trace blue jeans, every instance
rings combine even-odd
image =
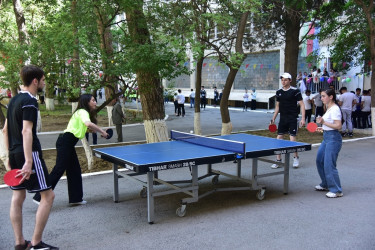
[[[337,159],[342,146],[342,138],[340,132],[336,130],[332,130],[330,131],[324,131],[323,140],[318,150],[317,154],[316,163],[318,172],[320,177],[322,181],[320,186],[324,188],[328,188],[330,192],[336,193],[338,192],[342,192],[338,171],[336,165]]]
[[[190,108],[194,107],[195,102],[195,98],[190,98]]]

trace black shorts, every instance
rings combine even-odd
[[[280,117],[280,119],[278,129],[278,135],[283,135],[287,133],[289,133],[290,136],[295,136],[297,135],[298,127],[298,121],[297,117],[293,118],[294,117]]]
[[[42,157],[42,153],[37,151],[32,152],[33,163],[32,167],[33,173],[31,175],[29,180],[26,180],[21,184],[17,186],[11,186],[10,188],[13,190],[20,190],[27,189],[29,193],[41,192],[49,189],[53,186],[49,183],[48,172],[46,165]],[[9,153],[9,159],[10,165],[12,169],[22,169],[25,162],[24,152],[18,153]]]

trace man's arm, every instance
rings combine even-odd
[[[32,135],[33,121],[23,120],[23,127],[22,131],[23,143],[23,148],[24,152],[25,162],[22,168],[21,172],[23,176],[23,177],[20,182],[21,184],[25,179],[29,179],[32,172],[32,168],[33,160],[32,155],[32,151],[33,133]]]
[[[279,112],[279,103],[280,102],[276,101],[275,109],[273,117],[271,121],[273,123],[275,123],[275,120]]]
[[[6,154],[9,154],[9,147],[8,132],[8,128],[7,119],[6,119],[4,124],[3,133],[4,144],[6,152]],[[8,165],[7,169],[10,170],[11,168],[9,161],[8,160]]]
[[[305,106],[303,100],[300,100],[299,103],[302,116],[302,118],[300,122],[300,125],[301,127],[305,125]]]
[[[2,132],[3,130],[3,135],[5,148],[7,152],[9,151],[9,147],[8,134],[8,129],[7,120],[6,118],[3,129]]]

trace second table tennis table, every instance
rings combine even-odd
[[[176,214],[181,217],[185,215],[187,204],[194,202],[212,193],[220,191],[253,190],[258,190],[256,197],[260,200],[264,199],[266,187],[257,183],[259,178],[282,174],[284,178],[283,193],[288,194],[290,153],[307,151],[311,149],[311,144],[296,142],[246,134],[235,134],[212,137],[205,137],[171,130],[171,141],[155,143],[101,148],[93,149],[96,156],[113,164],[114,192],[113,197],[115,202],[119,202],[119,177],[134,180],[143,185],[140,195],[147,198],[148,221],[151,225],[154,221],[154,203],[155,197],[177,193],[184,193],[190,196],[181,200],[181,205],[176,209]],[[215,188],[203,194],[199,194],[199,180],[213,176],[212,183],[216,184],[220,175],[233,179],[244,184],[244,186],[238,187]],[[163,180],[157,176],[159,171],[170,170],[187,167],[191,170],[191,179],[174,181]],[[273,163],[276,161],[262,157],[284,153],[283,169],[273,170],[264,174],[258,174],[258,161]],[[236,175],[223,171],[215,170],[211,165],[230,161],[236,162]],[[241,159],[252,159],[251,176],[248,180],[241,175]],[[198,166],[207,164],[207,173],[198,177]],[[157,190],[155,185],[163,185],[169,188],[168,190]],[[138,176],[147,174],[146,181],[141,180]],[[124,172],[120,167],[127,169]],[[186,186],[181,186],[182,182]]]

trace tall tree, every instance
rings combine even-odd
[[[225,1],[218,1],[219,4],[209,16],[213,24],[218,26],[221,35],[214,39],[202,39],[209,49],[213,50],[219,62],[223,63],[230,69],[224,86],[222,98],[220,102],[220,108],[222,120],[222,127],[221,134],[223,135],[232,133],[232,125],[229,112],[228,105],[229,96],[236,76],[241,66],[247,55],[245,54],[243,49],[245,36],[248,46],[260,46],[266,39],[266,33],[259,32],[255,29],[251,30],[251,26],[256,27],[257,19],[262,19],[263,13],[260,12],[261,2],[256,0],[236,3],[223,0]]]
[[[281,40],[285,41],[285,48],[284,53],[285,57],[284,66],[284,71],[289,73],[293,76],[297,76],[297,68],[299,49],[300,45],[308,38],[308,33],[300,35],[301,29],[305,23],[311,22],[311,28],[315,25],[320,8],[324,1],[322,0],[307,0],[303,1],[297,0],[278,0],[274,1],[266,0],[264,2],[266,8],[272,7],[270,12],[273,16],[273,23],[276,29],[278,30]],[[295,77],[292,82],[292,85],[296,86]]]
[[[153,70],[146,66],[149,66],[149,60],[156,56],[157,52],[152,44],[152,43],[145,16],[143,12],[143,0],[137,0],[126,3],[125,9],[127,25],[131,41],[133,45],[134,55],[138,57],[139,64],[135,67],[135,71],[137,79],[142,107],[146,139],[148,143],[153,142],[167,141],[169,137],[166,124],[164,120],[165,115],[161,79],[158,71]],[[148,52],[150,53],[138,53],[142,51]]]

